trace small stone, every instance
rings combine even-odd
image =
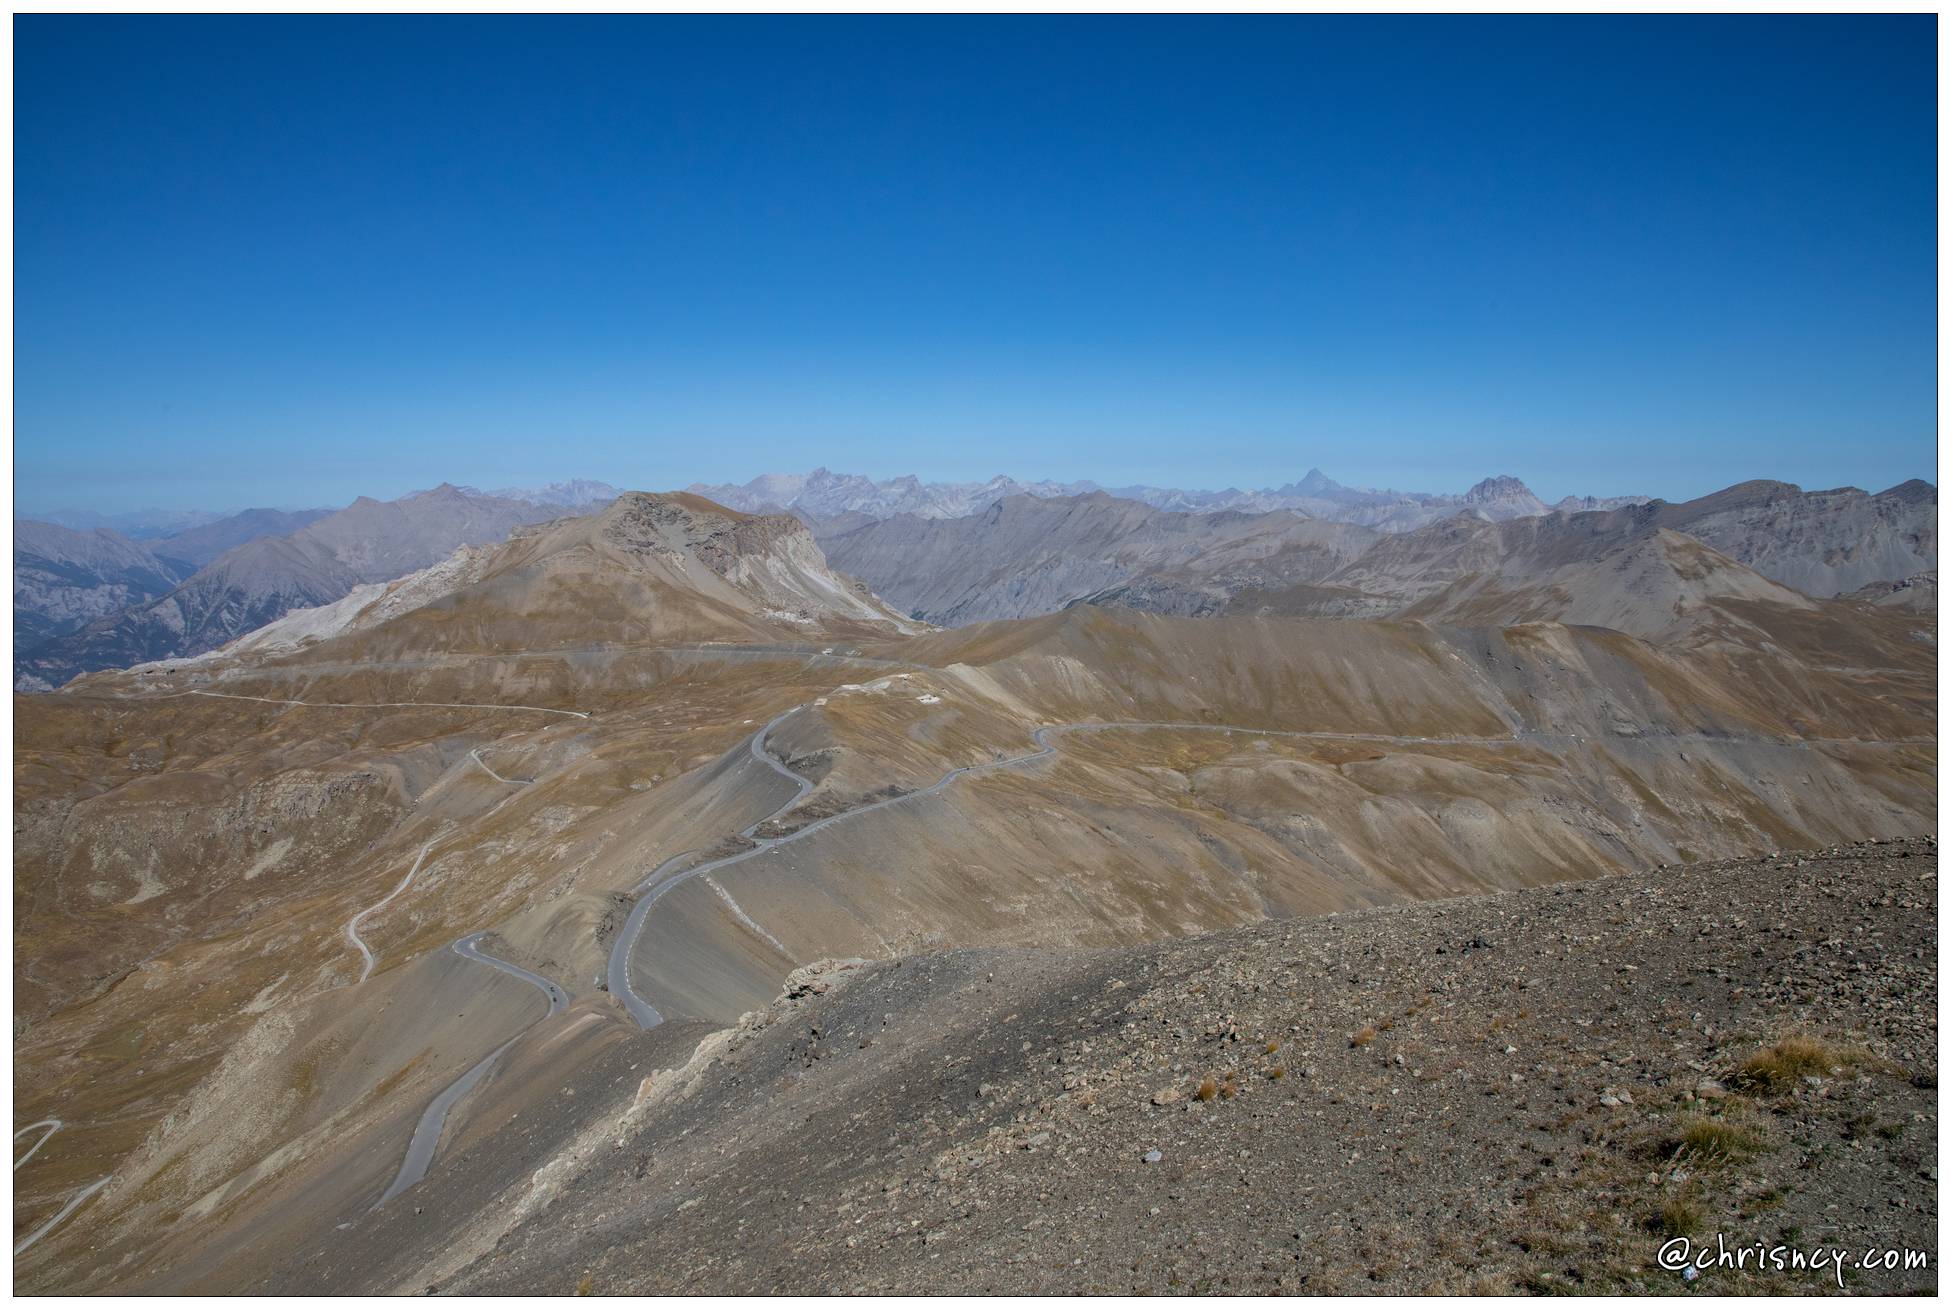
[[[1162,1152],[1155,1148],[1146,1152],[1142,1158],[1145,1163],[1150,1164],[1154,1164],[1159,1163],[1162,1159]]]

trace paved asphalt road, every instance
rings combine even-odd
[[[518,1033],[477,1063],[435,1097],[418,1121],[399,1171],[375,1207],[384,1204],[422,1179],[433,1162],[448,1112],[482,1080],[499,1057],[520,1037]],[[545,1019],[561,1013],[568,1005],[568,995],[550,979],[481,951],[477,945],[486,933],[476,933],[455,942],[452,948],[460,956],[523,980],[542,990],[550,1003]]]

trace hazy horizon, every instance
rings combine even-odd
[[[579,481],[602,482],[623,491],[675,492],[696,485],[744,485],[766,475],[806,475],[823,466],[836,475],[864,475],[877,482],[915,475],[921,482],[975,484],[1003,475],[1024,483],[1052,482],[1063,484],[1093,483],[1107,491],[1143,486],[1194,492],[1268,491],[1301,481],[1312,468],[1351,489],[1460,495],[1479,482],[1497,476],[1515,476],[1549,505],[1567,496],[1640,495],[1677,502],[1723,489],[1735,482],[1720,483],[1681,496],[1645,486],[1622,490],[1548,489],[1547,485],[1510,470],[1487,471],[1459,485],[1415,485],[1401,481],[1393,484],[1337,475],[1334,469],[1311,463],[1278,482],[1249,485],[1229,481],[1197,485],[1154,482],[1133,478],[1117,481],[1090,476],[1030,478],[1002,469],[983,476],[933,478],[911,472],[865,473],[861,470],[817,465],[800,468],[777,468],[735,477],[694,477],[665,484],[582,473],[483,480],[449,477],[386,491],[359,491],[335,500],[276,502],[265,498],[234,503],[52,504],[16,507],[16,519],[37,520],[43,516],[92,513],[108,518],[153,514],[230,514],[259,509],[290,511],[341,508],[362,496],[385,502],[424,492],[446,483],[484,493],[506,490],[540,490],[554,484]],[[1869,486],[1860,481],[1824,484],[1794,483],[1807,492],[1852,486],[1876,494],[1909,479],[1902,478]],[[1794,481],[1763,474],[1734,481]],[[1936,477],[1929,473],[1913,475],[1935,485]]]

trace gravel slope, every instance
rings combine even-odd
[[[472,1265],[405,1285],[457,1292],[1426,1291],[1676,1291],[1684,1282],[1654,1262],[1669,1237],[1826,1248],[1913,1247],[1931,1254],[1923,1272],[1850,1272],[1851,1290],[1935,1289],[1936,863],[1931,838],[1675,868],[1587,883],[1279,923],[1103,954],[960,952],[802,973],[781,1001],[710,1043],[683,1073],[656,1075],[623,1116],[611,1105],[548,1167],[552,1199],[494,1240],[492,1216],[537,1200],[528,1181],[474,1199]],[[1833,1273],[1708,1271],[1699,1290],[1835,1290]],[[1822,1040],[1811,1062],[1770,1084],[1739,1072],[1754,1053],[1801,1034]],[[358,1249],[312,1258],[358,1282]],[[427,1232],[425,1272],[449,1236]]]

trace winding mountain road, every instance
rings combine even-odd
[[[544,707],[496,704],[426,702],[383,702],[379,703],[313,702],[192,689],[163,695],[141,695],[129,699],[158,700],[189,695],[312,708],[453,708],[534,712],[586,719],[591,717],[590,713]]]
[[[410,1139],[406,1155],[394,1179],[374,1207],[378,1208],[421,1180],[433,1162],[447,1115],[486,1075],[500,1056],[528,1029],[524,1028],[443,1089],[424,1111]],[[480,950],[477,943],[487,934],[478,932],[454,942],[452,948],[456,954],[520,979],[542,990],[550,1004],[546,1015],[536,1023],[561,1013],[567,1007],[569,996],[551,980]]]
[[[478,932],[454,942],[452,948],[456,954],[518,978],[542,990],[548,999],[550,1008],[545,1018],[562,1012],[567,1006],[570,997],[560,986],[543,976],[495,956],[483,953],[477,945],[488,933]]]
[[[384,898],[354,915],[345,926],[344,933],[348,941],[363,958],[363,969],[355,984],[364,982],[371,975],[376,963],[375,956],[358,934],[358,926],[365,918],[381,909],[407,890],[417,875],[426,856],[437,839],[430,839],[420,850],[413,864],[400,884]]]
[[[78,1191],[63,1208],[15,1245],[12,1252],[16,1258],[52,1231],[87,1200],[111,1181],[112,1174],[86,1186]]]
[[[61,1209],[13,1246],[13,1254],[17,1257],[55,1229],[64,1220],[111,1180],[112,1174],[78,1190]],[[15,1132],[13,1139],[16,1143],[25,1135],[37,1129],[47,1129],[25,1153],[15,1160],[13,1168],[16,1172],[30,1160],[66,1123],[58,1118],[49,1118],[27,1125]]]
[[[51,1137],[65,1126],[63,1121],[57,1118],[49,1118],[25,1126],[14,1134],[13,1140],[17,1144],[21,1137],[38,1128],[47,1128],[46,1132],[32,1144],[26,1153],[15,1160],[12,1168],[17,1171],[32,1158]]]
[[[812,791],[815,783],[790,769],[764,749],[765,740],[780,723],[804,707],[797,705],[779,714],[752,735],[747,745],[752,757],[797,785],[793,796],[740,832],[740,838],[759,841],[753,849],[692,868],[660,883],[659,879],[677,864],[698,854],[696,850],[683,852],[661,863],[631,890],[639,898],[613,946],[606,973],[606,988],[621,1001],[640,1027],[647,1030],[663,1023],[661,1014],[634,991],[629,978],[628,961],[653,906],[666,893],[685,882],[769,849],[786,838],[755,839],[756,829],[794,807]]]
[[[647,1030],[663,1023],[663,1016],[634,990],[629,974],[629,960],[654,905],[668,892],[690,880],[757,857],[863,815],[937,794],[959,779],[972,774],[1029,764],[1055,753],[1047,735],[1073,725],[1046,725],[1032,731],[1037,750],[1018,755],[952,769],[926,788],[879,800],[820,819],[777,838],[754,838],[757,828],[794,807],[814,786],[763,750],[764,740],[777,724],[802,707],[795,707],[772,720],[750,740],[752,755],[800,785],[795,795],[784,804],[739,834],[758,843],[752,848],[693,867],[659,882],[668,869],[697,852],[686,852],[664,862],[633,889],[641,895],[613,948],[607,971],[607,986],[641,1027]]]
[[[606,986],[645,1031],[665,1022],[660,1012],[633,989],[629,965],[652,909],[662,897],[685,882],[761,856],[833,826],[891,806],[908,804],[934,795],[967,775],[1030,764],[1054,754],[1052,735],[1083,732],[1138,731],[1210,732],[1261,737],[1369,742],[1402,745],[1470,745],[1499,747],[1581,743],[1586,739],[1578,734],[1530,732],[1518,727],[1511,735],[1417,736],[1390,734],[1259,728],[1238,725],[1160,721],[1089,721],[1042,725],[1031,732],[1036,751],[950,770],[928,787],[866,804],[816,821],[781,837],[756,838],[757,829],[795,807],[814,786],[763,749],[767,737],[781,722],[804,706],[796,706],[772,719],[748,743],[752,756],[797,784],[796,793],[776,809],[738,834],[756,843],[751,848],[665,876],[699,852],[685,851],[663,862],[631,890],[639,897],[612,948],[606,972]],[[1742,739],[1716,734],[1662,734],[1650,739],[1721,744],[1737,743]],[[1774,744],[1805,750],[1811,741],[1856,739],[1785,739]]]
[[[381,1206],[422,1179],[433,1162],[448,1114],[484,1078],[499,1057],[533,1024],[515,1034],[438,1093],[423,1113],[409,1141],[406,1155],[395,1177],[373,1208]],[[525,981],[543,991],[549,1002],[548,1012],[536,1023],[555,1016],[568,1007],[569,995],[552,980],[481,950],[478,945],[487,933],[476,932],[455,941],[450,948],[461,957]],[[407,888],[434,842],[430,840],[422,849],[406,879],[388,897],[356,916],[347,926],[347,936],[368,960],[361,981],[372,971],[372,956],[354,930],[361,919],[386,905]],[[528,785],[532,779],[511,779],[498,774],[479,756],[478,749],[468,752],[472,761],[496,780],[516,786]]]
[[[524,778],[508,778],[498,773],[482,759],[477,748],[469,751],[469,759],[496,781],[512,785],[527,785],[535,780]]]

